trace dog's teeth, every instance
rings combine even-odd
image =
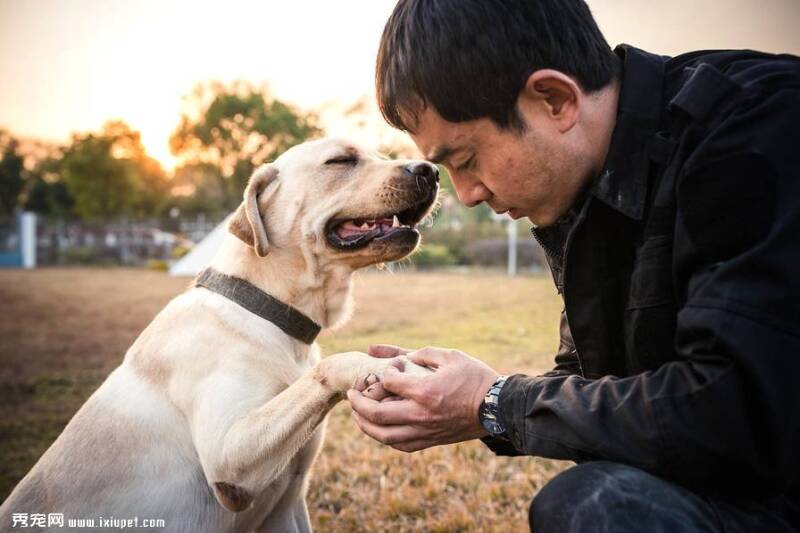
[[[395,228],[400,226],[400,224],[399,219],[397,215],[394,215],[393,218],[392,227]]]
[[[364,222],[360,227],[361,230],[365,230],[365,231],[370,229],[370,224],[366,222]]]

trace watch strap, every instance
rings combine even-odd
[[[489,389],[486,394],[479,410],[479,420],[481,424],[492,436],[500,438],[505,438],[506,432],[506,428],[498,419],[499,394],[508,378],[506,375],[501,375],[495,381]]]

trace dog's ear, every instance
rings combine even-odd
[[[253,247],[258,257],[265,257],[268,252],[269,244],[262,214],[259,209],[258,197],[277,176],[279,170],[273,165],[268,164],[260,167],[253,173],[244,192],[244,199],[242,203],[232,216],[228,226],[231,233],[247,244]]]

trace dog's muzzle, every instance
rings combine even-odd
[[[339,217],[332,219],[326,226],[326,237],[330,245],[336,249],[348,251],[362,248],[373,242],[403,241],[416,242],[419,236],[416,226],[430,210],[438,195],[439,172],[436,166],[426,162],[414,162],[403,166],[401,178],[392,180],[392,184],[403,183],[402,191],[405,195],[404,207],[398,210],[355,218]],[[393,189],[400,189],[393,185]]]

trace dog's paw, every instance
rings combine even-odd
[[[324,359],[319,363],[315,375],[317,380],[338,392],[343,392],[350,388],[363,390],[382,380],[387,369],[392,366],[403,372],[418,375],[430,374],[431,370],[415,364],[403,356],[395,358],[376,358],[361,352],[345,352],[332,355]]]
[[[355,387],[359,390],[362,390],[368,388],[373,385],[380,382],[380,378],[375,374],[370,372],[363,380],[359,383],[360,387]]]

